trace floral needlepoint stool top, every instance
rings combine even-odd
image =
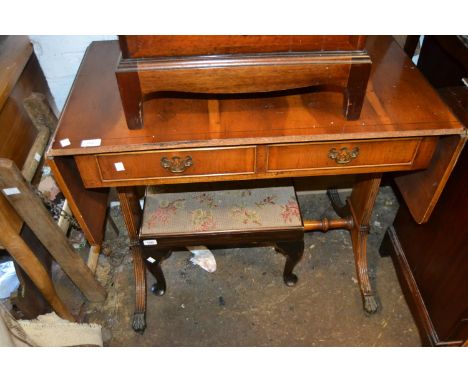
[[[145,236],[158,235],[176,235],[203,232],[261,230],[279,228],[289,228],[302,226],[302,220],[294,188],[290,186],[196,192],[162,193],[152,193],[149,188],[145,200],[144,215],[140,235]]]

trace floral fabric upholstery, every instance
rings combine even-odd
[[[141,236],[184,234],[203,232],[256,230],[298,227],[302,226],[302,221],[294,189],[291,185],[290,186],[274,187],[233,190],[175,193],[146,193],[142,226],[140,232]]]

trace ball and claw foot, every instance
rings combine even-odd
[[[134,331],[138,333],[143,334],[143,333],[146,328],[145,312],[140,312],[138,313],[134,313],[133,321],[132,326]]]
[[[165,293],[165,288],[158,288],[158,284],[156,283],[154,283],[151,287],[151,292],[156,295],[159,296],[163,296]]]
[[[366,296],[364,296],[364,309],[367,313],[372,314],[376,313],[378,308],[378,304],[374,296],[370,295]]]
[[[295,286],[298,281],[298,277],[294,274],[292,273],[288,275],[283,275],[283,279],[285,284],[289,287],[291,287]]]

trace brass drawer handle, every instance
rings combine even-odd
[[[187,168],[193,165],[193,162],[191,156],[186,156],[183,160],[180,156],[175,156],[170,159],[166,157],[162,157],[160,162],[162,167],[168,169],[170,172],[175,173],[180,173],[184,172]]]
[[[329,158],[334,160],[338,164],[345,164],[349,163],[354,159],[358,157],[359,153],[359,147],[354,147],[351,151],[346,147],[344,147],[339,150],[337,150],[334,148],[330,149],[328,156]]]

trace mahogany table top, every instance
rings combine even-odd
[[[319,141],[461,134],[463,127],[434,90],[393,39],[388,36],[368,37],[366,47],[373,61],[372,70],[360,119],[356,121],[346,121],[342,115],[342,96],[339,92],[324,91],[290,94],[271,93],[259,98],[198,97],[190,99],[168,95],[146,101],[144,106],[145,126],[139,130],[131,130],[127,128],[114,72],[120,56],[118,41],[93,42],[89,48],[82,63],[60,120],[58,129],[47,154],[53,156],[148,150],[172,148],[222,146],[269,143]],[[101,139],[99,147],[81,147],[82,140]],[[64,146],[60,143],[67,138],[71,144]]]

